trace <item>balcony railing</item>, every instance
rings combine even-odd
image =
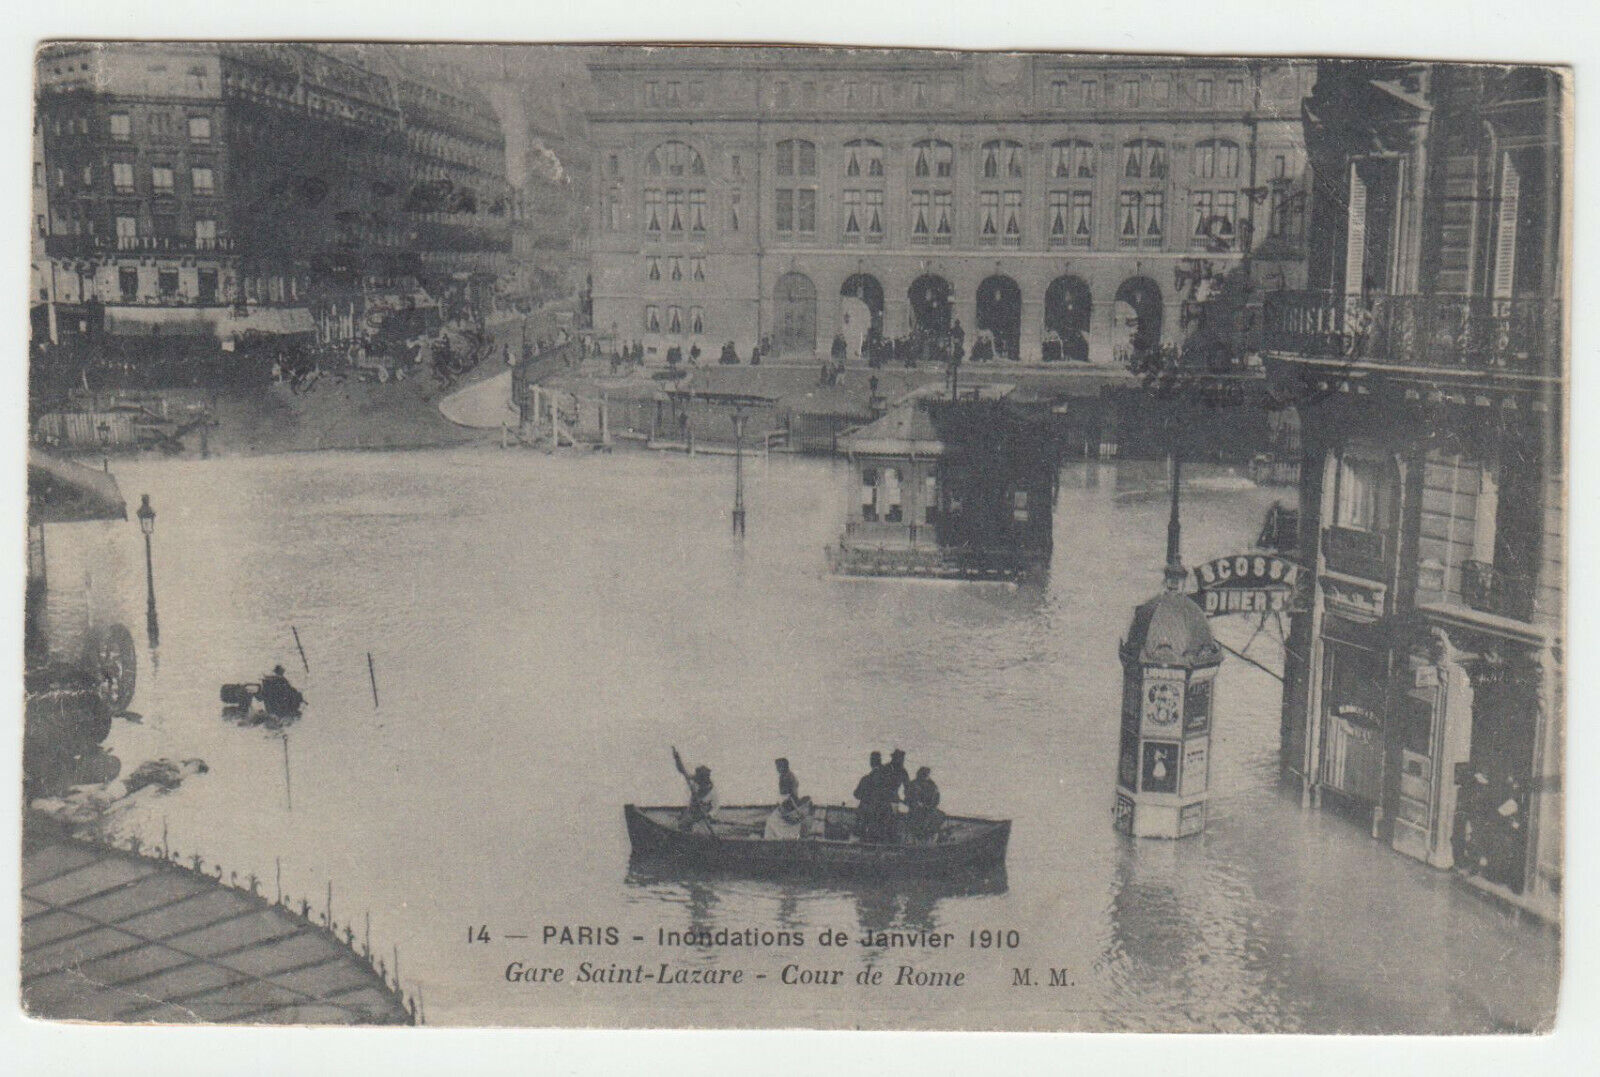
[[[1534,584],[1533,578],[1505,573],[1487,562],[1468,560],[1461,564],[1461,589],[1463,601],[1474,610],[1520,620],[1527,620],[1532,616]]]
[[[1404,366],[1537,372],[1555,367],[1561,312],[1558,300],[1543,298],[1495,298],[1482,296],[1369,294],[1347,296],[1328,292],[1284,291],[1265,295],[1264,349],[1310,357]]]
[[[111,252],[154,253],[229,252],[234,250],[234,237],[216,237],[204,238],[165,236],[114,236],[98,234],[94,235],[61,235],[46,237],[46,250],[51,256],[66,257],[84,257]]]
[[[1333,526],[1323,529],[1323,558],[1328,569],[1350,576],[1376,582],[1383,582],[1387,576],[1387,542],[1385,533]]]

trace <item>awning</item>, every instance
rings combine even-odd
[[[114,478],[106,473],[52,456],[30,446],[28,458],[28,517],[31,524],[103,520],[125,520],[127,516],[126,504]]]
[[[315,332],[315,324],[308,309],[299,307],[247,307],[242,310],[230,307],[107,306],[105,328],[107,334],[140,337],[162,336],[209,336],[223,341],[248,332],[272,335],[290,335]]]

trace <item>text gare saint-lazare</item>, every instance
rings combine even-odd
[[[748,952],[769,949],[794,950],[814,946],[836,952],[842,949],[899,950],[1016,950],[1022,945],[1021,933],[1013,929],[972,929],[963,934],[955,931],[869,931],[853,934],[828,928],[812,934],[801,930],[737,929],[656,929],[653,939],[641,934],[628,935],[616,926],[543,925],[537,940],[543,946],[584,948],[647,944],[663,948],[736,949]],[[787,986],[828,986],[849,983],[920,988],[954,988],[968,985],[969,971],[900,963],[886,969],[871,967],[854,971],[808,963],[789,962],[773,972],[759,969],[682,966],[667,962],[600,962],[585,959],[573,966],[512,960],[503,968],[505,982],[526,985],[584,984],[733,985],[772,980]],[[1029,968],[1008,969],[1012,986],[1038,986]],[[468,943],[489,943],[494,941],[486,925],[469,928]],[[1072,986],[1065,969],[1048,970],[1048,986]],[[520,940],[528,936],[508,934],[507,939]]]

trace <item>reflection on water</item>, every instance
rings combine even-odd
[[[407,976],[423,986],[430,1021],[442,1024],[698,1024],[1445,1030],[1525,1026],[1554,990],[1555,947],[1528,939],[1434,873],[1276,790],[1280,684],[1242,662],[1226,661],[1218,681],[1208,832],[1184,843],[1130,842],[1110,827],[1120,695],[1117,643],[1134,606],[1159,589],[1167,507],[1161,497],[1116,499],[1117,488],[1160,487],[1162,464],[1063,467],[1049,579],[1019,588],[830,579],[821,551],[836,539],[849,477],[836,462],[778,459],[746,467],[747,539],[731,538],[732,460],[639,453],[549,455],[470,450],[130,463],[118,480],[164,507],[155,556],[164,646],[159,674],[139,682],[141,725],[118,723],[107,748],[125,759],[204,757],[212,770],[121,821],[130,837],[171,831],[174,846],[266,879],[280,862],[286,893],[322,894],[330,881],[348,917],[370,913],[373,937],[398,941]],[[632,864],[619,810],[624,803],[682,803],[683,786],[667,748],[676,743],[686,759],[712,765],[724,803],[770,802],[773,758],[786,755],[819,806],[846,803],[871,749],[906,748],[908,769],[930,765],[949,812],[1014,820],[1006,876],[977,887],[906,889],[690,876]],[[734,1009],[716,987],[630,992],[594,985],[507,993],[502,971],[511,957],[574,967],[580,960],[719,964],[770,973],[799,958],[853,975],[873,964],[936,964],[983,985],[958,996],[749,992]],[[217,719],[217,687],[245,670],[297,664],[296,626],[311,670],[295,682],[315,704],[291,730],[242,729]],[[1185,496],[1184,555],[1196,562],[1247,547],[1276,492],[1216,483]],[[656,946],[658,929],[803,931],[808,945],[796,951]],[[817,946],[824,929],[857,938],[865,931],[950,931],[961,945],[941,950]],[[610,952],[539,946],[542,926],[617,925],[624,942]],[[1060,969],[1071,986],[1037,993],[1009,991],[1013,966]],[[966,945],[972,931],[1017,931],[1014,951]],[[494,944],[463,946],[465,924],[489,924]],[[1270,666],[1282,662],[1270,630],[1250,650]],[[1217,624],[1228,642],[1242,646],[1254,624]]]

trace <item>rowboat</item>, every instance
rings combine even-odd
[[[678,825],[685,809],[680,806],[624,806],[624,816],[634,857],[657,858],[697,867],[757,876],[865,877],[943,877],[980,874],[1003,868],[1011,821],[945,815],[936,836],[925,842],[882,843],[854,839],[855,809],[845,806],[817,807],[824,820],[822,836],[772,841],[763,837],[765,823],[775,805],[750,805],[719,808],[709,827],[702,821],[687,831]]]

